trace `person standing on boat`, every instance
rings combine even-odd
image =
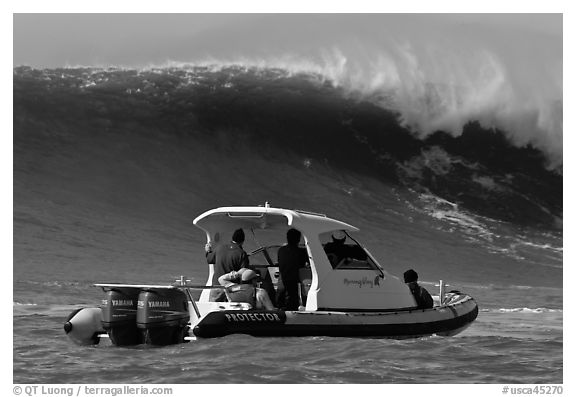
[[[242,247],[245,240],[245,236],[244,232],[241,228],[234,231],[231,242],[228,244],[222,244],[214,251],[214,279],[218,280],[219,277],[232,271],[238,271],[242,268],[249,268],[249,261],[248,256]],[[225,293],[221,290],[212,290],[210,296],[210,301],[221,302],[226,301]]]
[[[412,269],[408,269],[404,274],[404,281],[408,286],[412,294],[416,301],[418,309],[427,309],[433,307],[433,299],[426,289],[418,285],[418,276],[417,272]]]
[[[264,289],[256,287],[260,277],[254,270],[243,268],[238,271],[232,271],[219,277],[218,282],[226,288],[229,297],[232,302],[243,302],[248,303],[253,307],[251,308],[270,310],[275,310],[268,294]]]
[[[299,281],[299,270],[305,267],[308,260],[307,253],[305,249],[299,247],[301,236],[301,232],[291,227],[287,233],[287,244],[281,247],[278,251],[278,264],[282,283],[284,287],[283,296],[283,309],[288,310],[298,310],[300,304],[298,291]]]

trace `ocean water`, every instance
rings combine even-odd
[[[563,310],[562,159],[555,156],[554,143],[528,139],[519,144],[518,131],[487,127],[471,118],[459,135],[441,128],[418,135],[406,122],[402,107],[382,100],[384,93],[394,100],[394,92],[360,94],[317,72],[237,65],[170,67],[146,70],[81,68],[38,70],[24,67],[14,68],[14,192],[13,375],[15,383],[563,383]],[[150,347],[117,348],[104,341],[97,347],[78,347],[66,338],[62,327],[66,317],[74,308],[98,305],[103,293],[91,284],[99,282],[169,283],[182,274],[202,284],[208,275],[203,254],[205,235],[191,223],[203,211],[223,205],[258,205],[268,201],[273,206],[321,212],[361,228],[357,236],[388,271],[398,276],[409,267],[418,271],[423,286],[434,293],[439,279],[475,297],[481,310],[476,321],[464,332],[452,338],[432,337],[407,340],[314,337],[306,338],[257,338],[239,335],[160,348]],[[431,87],[425,95],[441,96],[446,87]],[[246,250],[257,249],[258,243],[248,238]],[[526,125],[511,119],[501,125]],[[512,111],[509,118],[527,116]]]

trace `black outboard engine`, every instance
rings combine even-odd
[[[186,294],[182,291],[178,289],[147,289],[141,291],[138,299],[137,320],[137,326],[140,330],[143,342],[148,344],[157,345],[165,345],[182,343],[188,332],[188,324],[190,317],[188,309],[188,300]]]
[[[136,324],[138,298],[140,289],[132,287],[115,287],[106,291],[106,297],[102,302],[102,326],[109,336],[113,344],[120,346],[125,346],[141,344],[141,336]]]

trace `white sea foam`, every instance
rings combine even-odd
[[[474,239],[479,238],[485,241],[492,242],[494,234],[487,226],[481,222],[481,218],[473,215],[459,208],[460,207],[456,204],[429,193],[419,195],[420,200],[424,203],[423,211],[433,218],[446,222],[452,226],[456,227],[467,235],[469,239]]]
[[[554,309],[541,307],[539,308],[529,308],[523,307],[525,308],[509,308],[487,309],[481,309],[480,312],[487,312],[508,313],[561,313],[564,311],[561,309]]]
[[[540,244],[528,241],[519,240],[517,244],[517,246],[524,246],[540,250],[552,251],[558,253],[563,253],[563,247],[557,247],[552,245],[548,243]]]

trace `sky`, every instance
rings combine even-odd
[[[254,14],[55,14],[14,14],[13,66],[26,65],[36,67],[81,66],[129,66],[137,67],[168,62],[195,62],[212,58],[216,59],[259,58],[290,54],[296,56],[318,56],[319,52],[336,46],[372,43],[379,43],[385,38],[411,39],[416,42],[420,38],[436,34],[455,37],[464,34],[472,40],[488,41],[493,44],[512,42],[515,48],[529,42],[531,46],[542,44],[539,51],[544,51],[553,43],[561,57],[562,33],[562,14]],[[509,45],[504,51],[511,51]]]

